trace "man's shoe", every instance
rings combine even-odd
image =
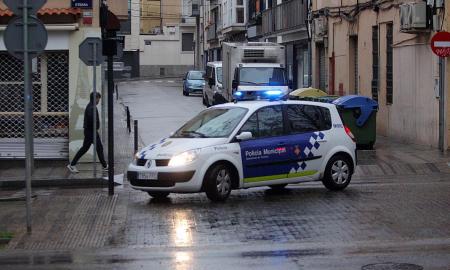
[[[68,166],[67,164],[67,167],[71,173],[79,173],[79,170],[75,167],[77,166],[73,166],[69,164]]]
[[[103,167],[103,171],[107,172],[109,170],[109,166],[108,165],[105,167]]]

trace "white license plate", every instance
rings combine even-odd
[[[139,179],[150,180],[157,180],[157,175],[159,174],[155,171],[151,171],[149,172],[139,172],[138,177]]]

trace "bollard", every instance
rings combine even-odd
[[[131,133],[131,125],[130,121],[131,121],[130,117],[130,113],[129,108],[130,107],[126,106],[126,112],[127,128],[129,133]]]
[[[134,120],[134,153],[137,153],[138,151],[138,120]]]
[[[118,84],[115,85],[116,96],[116,100],[120,99],[119,98],[118,93]]]

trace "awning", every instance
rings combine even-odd
[[[78,15],[82,13],[81,9],[79,8],[43,8],[38,11],[38,15]],[[8,9],[0,9],[0,17],[3,16],[7,16],[11,17],[14,15],[13,12]]]

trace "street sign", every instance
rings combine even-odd
[[[449,57],[450,55],[450,33],[448,32],[437,32],[433,37],[431,41],[431,46],[432,50],[437,56],[444,57]]]
[[[4,4],[16,15],[18,16],[22,16],[23,12],[23,1],[15,0],[3,0]],[[48,0],[27,0],[28,6],[30,7],[28,11],[28,15],[35,15],[38,11],[47,1]]]
[[[102,64],[104,59],[102,55],[102,40],[99,38],[92,37],[88,37],[80,44],[79,49],[79,58],[88,66],[94,66],[94,62],[95,62],[95,66],[101,65]],[[96,52],[94,54],[93,48],[94,50],[94,45],[95,47]]]
[[[10,21],[4,33],[4,39],[5,45],[9,53],[15,57],[15,58],[23,60],[24,58],[24,26],[22,17],[16,17]],[[30,57],[34,58],[44,50],[47,44],[48,40],[48,35],[44,25],[42,22],[34,17],[28,17],[29,24],[28,28],[28,49]]]
[[[73,8],[77,8],[92,9],[92,0],[71,0],[71,5]]]

